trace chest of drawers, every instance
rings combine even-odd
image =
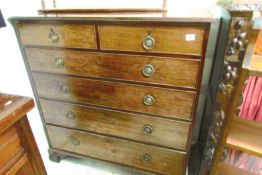
[[[17,35],[42,117],[50,147],[50,155],[53,159],[58,158],[60,154],[78,157],[89,157],[112,162],[156,173],[178,175],[184,174],[187,164],[202,79],[203,69],[210,27],[210,20],[162,20],[162,18],[109,18],[105,17],[97,18],[57,18],[39,17],[37,18],[15,18],[11,19]]]

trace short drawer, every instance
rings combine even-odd
[[[57,102],[46,100],[40,100],[41,107],[46,123],[58,125],[66,127],[75,128],[83,130],[119,137],[152,144],[160,146],[175,148],[182,150],[186,150],[188,135],[190,124],[188,123],[171,120],[145,116],[146,115],[138,115],[127,113],[100,109],[92,107],[87,107],[78,105],[74,105],[66,103]]]
[[[81,51],[59,50],[50,50],[34,48],[26,48],[26,53],[29,63],[31,71],[36,71],[49,72],[63,74],[77,75],[93,77],[101,77],[149,83],[173,86],[195,88],[197,87],[197,82],[199,74],[200,60],[196,60],[177,58],[166,58],[145,56],[112,54],[107,54]]]
[[[170,149],[166,149],[133,142],[103,136],[95,134],[88,133],[47,125],[47,129],[51,143],[52,147],[58,149],[91,157],[109,161],[118,163],[141,169],[147,170],[163,174],[178,175],[182,175],[184,167],[185,153],[176,151]]]
[[[95,27],[91,25],[71,24],[54,24],[56,25],[48,24],[23,24],[19,23],[21,24],[17,24],[17,26],[20,36],[21,41],[23,45],[49,46],[60,47],[83,48],[92,49],[96,49],[97,47],[96,42]]]
[[[38,73],[33,73],[33,77],[38,95],[41,97],[63,100],[74,102],[90,104],[127,110],[164,116],[172,118],[179,118],[187,120],[191,120],[192,113],[194,105],[195,92],[184,91],[180,90],[159,88],[135,85],[124,83],[111,82],[99,80],[76,78]]]
[[[20,139],[18,134],[16,128],[12,127],[14,128],[9,129],[0,135],[0,172],[5,171],[7,167],[10,167],[15,164],[18,159],[20,158],[19,155],[22,156],[23,150],[24,150]]]
[[[118,26],[103,25],[99,26],[100,48],[103,50],[114,50],[129,51],[144,52],[167,53],[174,54],[195,55],[199,56],[202,55],[202,51],[203,43],[204,39],[205,27],[176,27],[140,26]]]

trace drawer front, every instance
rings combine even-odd
[[[30,160],[27,154],[24,154],[22,158],[18,160],[12,168],[8,171],[7,172],[5,175],[36,175],[30,162]]]
[[[152,114],[160,115],[173,118],[179,118],[187,120],[191,119],[192,110],[194,105],[195,93],[180,90],[156,88],[146,86],[130,85],[132,84],[110,82],[99,80],[84,79],[59,76],[37,73],[33,73],[33,76],[37,91],[39,96],[49,98],[77,102],[122,109]]]
[[[18,134],[16,128],[12,128],[10,129],[9,129],[0,135],[0,158],[0,172],[5,171],[6,171],[6,168],[12,166],[16,161],[19,157],[17,156],[22,155],[23,150],[24,150],[20,139]]]
[[[143,115],[138,115],[127,113],[106,110],[63,103],[51,101],[44,100],[40,100],[42,110],[46,123],[58,125],[73,128],[94,132],[130,139],[141,142],[149,143],[157,145],[175,148],[183,150],[186,150],[187,141],[190,124],[188,123],[165,119],[161,119],[152,117],[148,117]]]
[[[200,60],[187,60],[179,58],[165,58],[142,56],[110,54],[96,53],[80,51],[58,50],[50,50],[31,48],[27,48],[26,53],[31,70],[38,71],[85,76],[96,77],[102,77],[150,83],[184,87],[197,88],[198,72],[200,65]]]
[[[58,24],[54,25],[48,24],[17,24],[17,26],[22,44],[26,45],[47,46],[62,47],[83,48],[97,49],[96,42],[95,31],[95,27],[91,25],[69,24]]]
[[[51,143],[52,147],[58,149],[72,152],[91,157],[109,161],[118,163],[123,164],[137,168],[143,169],[160,173],[165,174],[179,175],[182,174],[185,157],[184,153],[168,149],[161,148],[133,142],[117,139],[112,138],[99,135],[88,133],[47,125],[47,129]]]
[[[100,48],[103,50],[114,50],[131,51],[144,52],[167,53],[176,54],[195,55],[202,56],[202,50],[204,38],[205,28],[203,27],[162,27],[150,26],[152,27],[144,26],[106,26],[99,26]]]

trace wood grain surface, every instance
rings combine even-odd
[[[0,133],[2,132],[13,125],[14,124],[19,120],[24,117],[24,115],[34,107],[34,102],[32,98],[26,97],[16,96],[5,94],[0,93]]]
[[[96,15],[85,18],[60,17],[50,18],[39,17],[35,18],[21,17],[9,19],[14,26],[32,84],[37,102],[43,113],[42,119],[46,122],[48,139],[51,149],[61,151],[60,154],[49,153],[52,160],[58,160],[67,155],[84,158],[91,157],[150,171],[160,174],[180,175],[185,174],[187,163],[187,154],[185,150],[190,146],[190,135],[192,117],[195,112],[201,79],[210,22],[217,20],[206,16],[203,18],[201,11],[202,18],[197,17],[194,12],[193,18],[177,17],[167,13],[156,16],[141,16],[137,13],[135,17],[129,14],[117,16],[107,13],[107,17]],[[41,161],[37,160],[33,165],[34,155],[39,156],[34,142],[29,141],[31,130],[22,133],[29,125],[26,118],[18,122],[17,127],[24,146],[29,142],[25,150],[27,152],[31,167],[37,175],[41,174]],[[149,35],[154,38],[156,45],[152,50],[144,50],[142,41]],[[143,76],[142,69],[147,64],[153,65],[155,71],[151,77]],[[154,97],[154,104],[148,106],[143,103],[143,98],[147,95]],[[144,125],[152,126],[152,133],[144,133]],[[62,66],[57,66],[54,61],[58,58],[63,61]],[[67,116],[67,112],[73,112],[75,117],[71,120]],[[147,162],[143,160],[143,155],[149,155],[151,160]],[[63,91],[61,87],[66,87],[69,91]],[[28,161],[24,160],[26,166]]]
[[[179,90],[158,88],[146,86],[141,86],[122,83],[111,82],[105,81],[59,76],[37,73],[33,73],[33,77],[38,95],[41,97],[63,100],[82,103],[91,104],[108,107],[117,108],[144,113],[159,115],[174,118],[178,118],[186,120],[191,120],[192,113],[194,105],[195,93],[193,92]],[[146,95],[151,95],[154,99],[154,104],[150,106],[144,105],[143,100]],[[62,86],[67,86],[70,90],[67,92],[62,91]]]
[[[21,157],[23,152],[24,152],[23,146],[20,139],[16,129],[17,128],[13,127],[0,134],[0,174],[5,174],[6,171],[13,165],[14,165],[17,160]]]
[[[22,44],[26,45],[45,46],[68,47],[77,48],[81,48],[96,49],[97,47],[96,42],[95,27],[91,25],[71,24],[57,24],[53,25],[49,24],[24,24],[20,23],[22,24],[17,24],[17,26]],[[51,30],[57,34],[59,38],[59,42],[53,42],[55,43],[49,42],[49,35]]]
[[[217,145],[216,151],[215,151],[211,168],[210,173],[210,175],[217,175],[219,166],[221,162],[221,158],[224,154],[224,149],[226,146],[227,139],[230,129],[230,127],[233,121],[236,114],[236,111],[239,106],[239,100],[242,96],[243,88],[247,79],[248,79],[248,70],[246,69],[241,69],[240,72],[238,80],[235,80],[236,82],[230,96],[231,98],[226,98],[228,105],[225,107],[227,108],[223,107],[225,112],[225,116],[226,116],[223,122],[223,128],[220,135],[220,139]]]
[[[120,26],[100,25],[98,29],[99,31],[100,44],[101,50],[115,50],[130,51],[149,52],[167,53],[178,54],[193,55],[202,56],[202,44],[203,44],[205,28],[203,27],[158,27],[154,26],[150,27],[146,26]],[[155,39],[156,44],[155,48],[149,51],[146,51],[142,46],[143,41],[145,37],[149,35]]]
[[[16,127],[19,136],[26,152],[29,159],[30,165],[25,165],[25,171],[21,170],[18,172],[30,172],[32,168],[34,172],[34,174],[41,175],[46,175],[47,173],[42,159],[34,137],[26,115],[24,117],[16,123]]]
[[[254,174],[250,172],[243,169],[237,168],[239,167],[234,167],[234,165],[224,164],[226,163],[220,163],[218,168],[218,172],[217,175],[254,175]]]
[[[188,123],[175,121],[173,120],[150,117],[143,115],[138,115],[127,113],[101,109],[77,105],[73,105],[68,103],[64,103],[47,100],[40,100],[41,107],[46,123],[51,124],[94,132],[133,140],[152,144],[162,146],[176,148],[182,150],[186,150],[187,140],[190,124]],[[151,125],[152,129],[152,133],[145,133],[144,128]]]
[[[0,174],[11,175],[31,175],[35,174],[40,175],[45,175],[47,174],[33,135],[28,121],[26,115],[27,112],[34,107],[34,102],[32,98],[5,94],[0,94]]]
[[[185,157],[185,153],[175,151],[170,149],[166,149],[128,141],[103,136],[94,134],[88,133],[47,125],[47,130],[49,134],[52,146],[54,148],[71,152],[73,152],[95,158],[115,162],[137,168],[139,168],[163,174],[182,175],[183,169],[183,164]],[[152,159],[147,162],[143,160],[145,155],[149,155]]]
[[[234,120],[232,121],[226,143],[227,147],[233,148],[259,157],[262,157],[262,124],[258,122],[254,121],[247,120],[239,118],[234,118]]]
[[[5,175],[35,175],[34,171],[31,165],[28,157],[27,154],[24,154],[22,158],[17,162],[16,163]]]
[[[67,9],[51,9],[39,10],[37,11],[41,14],[57,14],[55,15],[62,14],[71,14],[69,15],[78,14],[92,14],[96,15],[103,14],[107,14],[108,17],[111,14],[117,14],[121,13],[125,14],[129,13],[133,14],[142,13],[149,13],[147,14],[162,12],[166,12],[166,9],[162,8],[105,8],[101,9],[91,8],[78,9],[74,8],[75,9],[71,9],[65,8]]]
[[[199,74],[198,72],[200,65],[200,60],[183,59],[178,57],[171,58],[143,56],[133,55],[111,54],[88,52],[82,51],[60,50],[51,50],[35,48],[25,48],[26,53],[30,68],[33,71],[40,71],[48,73],[54,73],[85,76],[94,77],[110,78],[123,80],[127,80],[146,83],[159,84],[171,86],[185,87],[192,88],[196,88]],[[149,77],[145,77],[141,72],[148,63],[154,67],[155,71],[153,75]],[[59,58],[63,60],[63,64],[60,66],[55,64],[55,61]]]

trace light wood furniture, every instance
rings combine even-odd
[[[230,127],[230,129],[227,137],[226,146],[229,148],[233,148],[247,153],[261,157],[262,157],[262,140],[261,142],[262,134],[262,124],[254,121],[250,121],[238,118],[234,118]]]
[[[34,103],[32,98],[16,96],[4,94],[0,93],[0,153],[1,157],[0,162],[0,174],[12,175],[16,174],[17,175],[46,175],[45,167],[44,166],[34,138],[26,116],[26,113],[30,111],[34,107]]]
[[[160,174],[180,175],[185,173],[191,146],[192,134],[197,110],[210,28],[211,22],[216,22],[215,18],[181,18],[174,16],[165,17],[161,14],[156,16],[148,17],[144,13],[134,19],[132,16],[117,14],[117,17],[107,16],[102,17],[98,15],[84,18],[78,17],[60,17],[52,18],[46,17],[14,18],[10,19],[14,26],[21,48],[47,134],[50,147],[50,158],[57,161],[65,155],[69,155],[82,158],[89,157],[108,161],[152,172]]]
[[[221,163],[219,169],[220,169],[219,172],[220,175],[236,175],[234,174],[239,175],[255,175],[251,173],[241,169],[231,166],[227,164]]]

